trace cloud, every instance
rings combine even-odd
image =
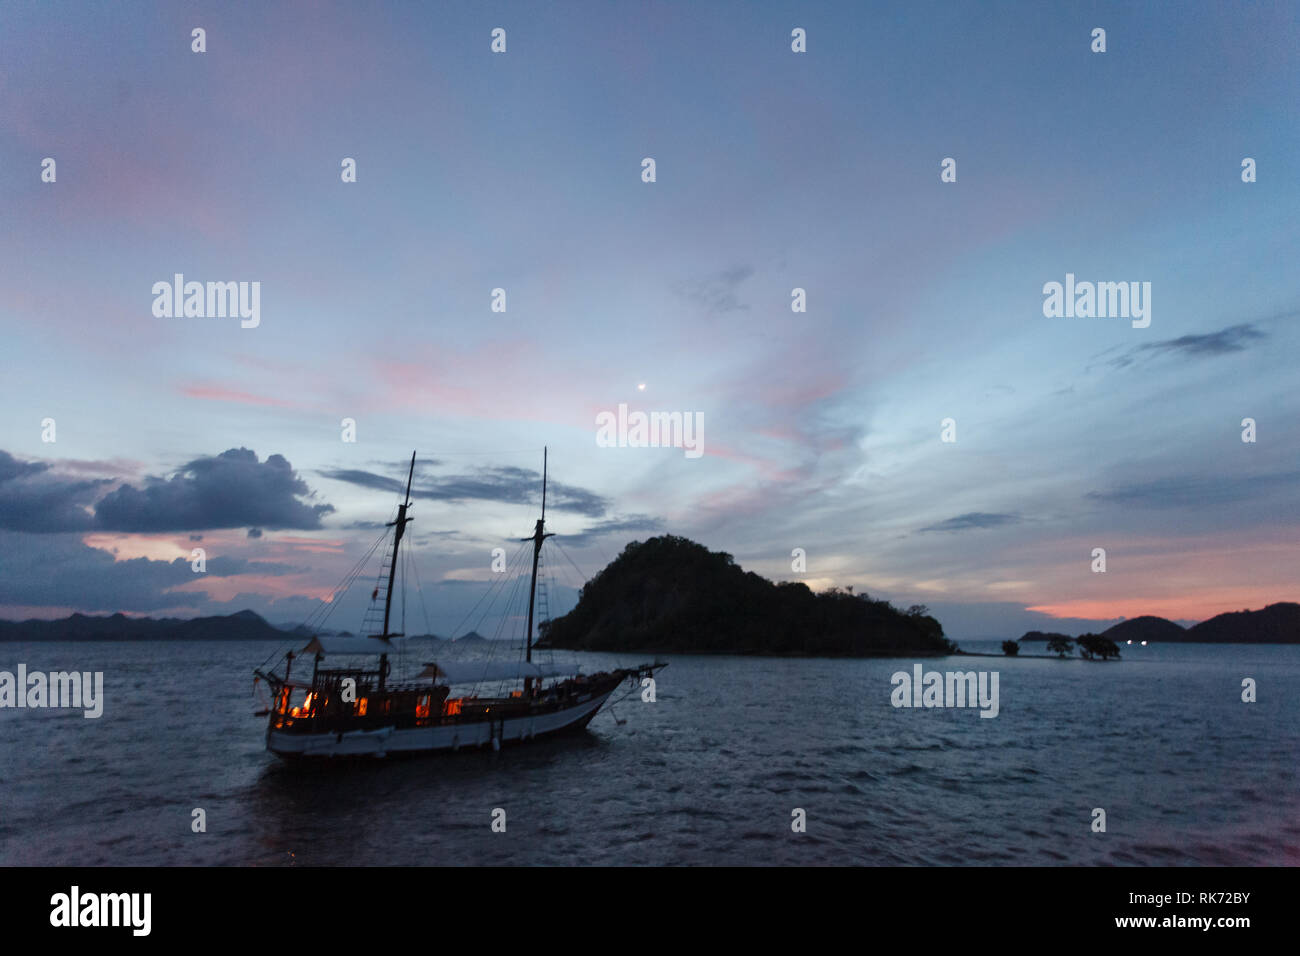
[[[42,462],[23,462],[0,450],[0,529],[44,533],[89,531],[95,528],[90,506],[106,485],[113,483],[108,479],[73,479],[53,472],[50,464]]]
[[[148,478],[143,488],[123,484],[100,500],[95,509],[95,526],[102,530],[130,532],[154,532],[204,530],[241,527],[311,530],[321,527],[321,517],[334,511],[331,505],[309,503],[314,494],[282,455],[273,454],[260,463],[255,452],[241,447],[210,457],[198,458],[182,466],[170,479]]]
[[[1249,343],[1267,338],[1267,334],[1257,329],[1253,324],[1245,323],[1231,326],[1212,333],[1184,335],[1178,338],[1142,344],[1134,347],[1129,352],[1110,361],[1111,366],[1122,368],[1134,364],[1138,357],[1145,353],[1181,355],[1187,357],[1222,355],[1245,351]]]
[[[933,525],[922,528],[920,532],[949,532],[973,529],[997,527],[1020,523],[1022,519],[1019,515],[972,512],[956,516]]]
[[[319,473],[322,477],[374,490],[400,495],[405,491],[405,481],[367,471],[355,469],[320,470]],[[413,487],[413,496],[417,489]]]
[[[736,294],[738,287],[755,273],[751,266],[736,266],[705,277],[680,281],[673,290],[678,296],[712,313],[722,313],[748,310],[749,306],[739,303]]]
[[[1262,498],[1278,490],[1292,491],[1300,477],[1300,470],[1251,476],[1231,476],[1181,475],[1146,481],[1123,483],[1105,491],[1093,491],[1086,494],[1085,498],[1110,504],[1151,508],[1201,508],[1211,505],[1243,500]]]
[[[209,598],[203,590],[171,591],[206,577],[223,578],[246,575],[281,576],[302,573],[308,569],[279,563],[250,561],[243,558],[220,556],[207,558],[205,573],[195,573],[189,559],[157,560],[142,557],[119,561],[107,550],[91,547],[72,535],[38,535],[0,532],[0,605],[74,607],[88,611],[149,611],[164,608],[200,608]]]
[[[587,527],[578,533],[560,535],[562,542],[573,544],[583,544],[597,537],[609,534],[636,534],[642,532],[657,532],[663,530],[664,522],[660,519],[645,515],[635,515],[622,518],[609,519]]]
[[[187,397],[259,406],[289,408],[299,407],[297,403],[278,398],[258,395],[216,386],[185,386],[182,391]]]
[[[23,478],[40,473],[49,468],[46,464],[34,462],[22,462],[6,452],[0,451],[0,482]]]
[[[469,474],[425,478],[412,486],[411,497],[443,501],[483,500],[517,504],[540,504],[542,476],[538,471],[514,467],[486,467]],[[603,517],[609,508],[607,499],[591,491],[552,481],[547,486],[547,506],[592,517]],[[357,469],[342,469],[319,471],[322,477],[400,496],[405,490],[405,472],[408,463],[402,465],[403,477],[397,478]]]
[[[199,531],[249,526],[251,537],[258,537],[263,529],[318,529],[321,518],[335,509],[330,505],[311,502],[315,495],[281,455],[272,455],[260,463],[255,452],[242,448],[190,461],[169,479],[145,478],[142,488],[110,478],[72,478],[62,473],[63,464],[19,460],[0,450],[0,530],[51,533],[102,531],[137,532]],[[104,495],[106,487],[118,486]]]

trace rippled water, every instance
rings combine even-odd
[[[895,709],[890,704],[890,675],[914,661],[676,657],[660,675],[656,704],[633,697],[597,717],[585,734],[503,750],[311,770],[283,764],[264,750],[264,718],[254,718],[250,670],[271,652],[267,643],[214,643],[0,644],[0,670],[104,670],[106,707],[98,721],[67,711],[0,710],[0,862],[8,864],[809,864],[1092,864],[1294,864],[1300,861],[1300,797],[1295,766],[1300,750],[1300,647],[1180,645],[1125,647],[1125,661],[1110,664],[974,657],[924,661],[926,669],[999,671],[1001,713],[981,720],[977,710]],[[639,656],[582,655],[590,670]],[[1242,677],[1258,681],[1258,704],[1240,702]],[[1091,833],[1092,808],[1107,810],[1107,833]],[[791,810],[807,810],[807,833],[791,833]],[[191,810],[206,810],[207,833],[191,833]],[[491,813],[506,809],[506,834],[490,831]]]

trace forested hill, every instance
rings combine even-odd
[[[253,611],[245,610],[233,614],[189,619],[161,618],[132,618],[119,613],[108,616],[89,616],[77,613],[60,620],[0,621],[0,641],[119,641],[142,640],[285,640],[294,638],[294,634],[275,628]]]
[[[1246,610],[1221,614],[1185,629],[1177,623],[1155,616],[1143,616],[1118,623],[1103,632],[1102,636],[1119,643],[1144,640],[1165,643],[1272,643],[1289,644],[1300,643],[1300,604],[1293,602],[1279,602],[1257,610]],[[1068,635],[1030,631],[1021,637],[1021,641],[1045,641],[1055,637],[1071,639]]]
[[[1300,643],[1300,604],[1293,602],[1279,602],[1254,611],[1248,610],[1221,614],[1195,625],[1187,630],[1184,640],[1192,642],[1241,643]]]
[[[918,607],[904,613],[886,602],[836,590],[815,594],[803,583],[774,583],[736,565],[730,554],[714,552],[686,538],[668,535],[629,544],[620,556],[587,583],[574,610],[544,625],[539,646],[580,650],[835,656],[873,656],[943,654],[950,650],[939,622]]]

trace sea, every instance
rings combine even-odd
[[[1123,660],[1106,663],[997,655],[998,643],[964,642],[963,649],[991,655],[917,659],[809,659],[671,655],[650,696],[638,685],[578,734],[511,747],[411,759],[307,766],[284,763],[265,750],[265,686],[254,687],[251,670],[276,649],[265,642],[0,643],[0,671],[103,671],[105,709],[97,720],[77,710],[0,709],[0,864],[221,866],[388,865],[1294,865],[1300,862],[1300,646],[1175,644],[1123,647]],[[991,719],[974,707],[895,708],[893,674],[923,669],[998,673],[999,708]],[[652,655],[556,654],[556,660],[580,660],[587,671],[652,659]],[[1256,702],[1242,701],[1246,678],[1254,682]]]

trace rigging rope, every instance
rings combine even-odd
[[[504,584],[505,578],[509,576],[508,572],[503,576],[501,580],[494,581],[465,616],[448,637],[454,638],[478,608],[485,598],[489,596],[493,590],[499,588]],[[511,562],[516,561],[524,546],[521,543]]]
[[[590,578],[580,569],[562,546],[558,540],[554,542],[556,546],[578,573],[584,584],[589,582]]]
[[[318,605],[307,617],[301,626],[311,630],[319,630],[338,606],[338,598],[349,589],[364,569],[372,554],[387,537],[386,529],[361,557],[331,594],[328,600],[322,598]],[[270,660],[283,653],[283,645],[279,645],[263,662],[261,667],[265,667]],[[325,612],[318,622],[312,622],[323,610]]]

